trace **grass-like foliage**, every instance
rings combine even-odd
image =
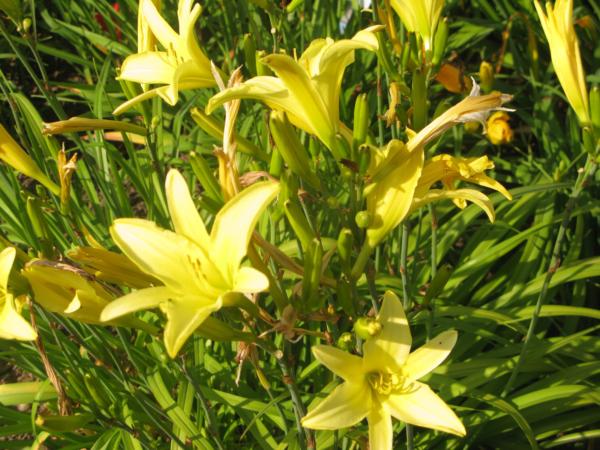
[[[592,448],[600,442],[600,341],[597,166],[600,146],[600,2],[556,0],[545,5],[527,0],[178,0],[0,0],[0,449],[317,449]]]

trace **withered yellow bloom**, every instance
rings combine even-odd
[[[8,291],[8,281],[16,253],[15,249],[11,247],[6,247],[0,254],[0,339],[29,340],[33,340],[37,338],[37,334],[28,322],[19,314],[17,302],[10,291]]]
[[[0,159],[18,171],[25,175],[38,181],[56,195],[60,195],[60,187],[49,178],[34,161],[9,134],[2,124],[0,124]]]
[[[391,5],[398,15],[406,27],[410,32],[415,32],[421,37],[426,51],[432,50],[433,41],[438,22],[444,5],[444,0],[391,0]]]
[[[453,330],[443,332],[415,351],[410,353],[412,341],[407,319],[401,303],[395,294],[387,291],[377,320],[381,325],[381,331],[364,343],[362,358],[331,346],[319,345],[312,347],[313,354],[318,361],[344,380],[333,392],[307,414],[302,420],[303,426],[314,429],[335,430],[352,426],[367,418],[369,429],[369,449],[374,450],[391,450],[393,443],[392,417],[412,425],[434,429],[463,436],[467,433],[464,426],[448,405],[425,384],[418,380],[433,370],[445,360],[456,343],[457,333]]]
[[[108,325],[100,320],[101,311],[114,299],[114,294],[110,292],[89,274],[82,270],[67,264],[39,259],[35,259],[27,263],[21,273],[29,282],[33,291],[34,300],[45,309],[85,323]],[[147,328],[146,324],[134,318],[124,318],[113,321],[109,325],[128,326],[142,328]]]
[[[377,50],[378,44],[375,34],[382,26],[372,26],[357,33],[353,38],[335,41],[329,38],[314,40],[304,52],[298,60],[283,54],[270,54],[261,61],[274,71],[277,76],[256,76],[237,86],[224,90],[210,99],[206,108],[208,114],[224,103],[236,99],[249,98],[262,101],[272,109],[286,112],[290,121],[299,128],[317,137],[336,154],[336,136],[338,132],[349,134],[348,130],[341,126],[339,119],[339,102],[342,79],[346,67],[354,61],[354,51],[358,49]]]
[[[446,199],[450,199],[461,209],[466,207],[468,200],[481,207],[487,215],[490,221],[494,221],[495,217],[493,205],[486,195],[476,190],[470,189],[457,189],[455,185],[457,181],[465,181],[495,190],[511,201],[512,196],[501,183],[486,175],[484,171],[494,169],[494,163],[485,156],[468,158],[456,157],[446,154],[436,155],[425,163],[415,191],[412,205],[410,210],[413,211],[431,202]],[[432,185],[438,181],[442,183],[444,189],[430,189]]]
[[[139,12],[142,16],[139,20],[141,32],[146,33],[139,40],[142,52],[127,57],[123,63],[119,78],[125,80],[132,81],[145,85],[158,84],[163,86],[151,89],[119,106],[113,113],[118,115],[140,102],[157,95],[171,105],[175,105],[178,100],[180,90],[207,87],[216,85],[212,75],[209,60],[198,44],[195,34],[194,26],[201,13],[201,8],[199,4],[194,4],[194,0],[179,0],[178,9],[179,33],[175,32],[159,13],[155,3],[151,0],[140,0]],[[148,49],[153,42],[149,35],[149,30],[164,50]]]
[[[269,288],[268,280],[264,274],[248,266],[241,266],[254,228],[261,214],[279,191],[278,183],[269,181],[256,183],[242,191],[225,204],[216,216],[210,235],[197,211],[185,181],[178,171],[172,170],[167,174],[166,191],[168,206],[175,232],[161,228],[151,221],[139,219],[117,219],[110,230],[113,239],[125,254],[144,272],[160,280],[164,285],[137,290],[110,303],[103,311],[101,317],[104,322],[139,310],[160,307],[167,317],[164,339],[168,354],[174,358],[189,337],[211,313],[234,302],[237,293],[256,293]]]
[[[570,104],[582,124],[589,124],[591,120],[589,111],[588,96],[585,80],[585,75],[582,64],[578,41],[574,28],[573,13],[573,0],[557,0],[553,8],[550,2],[546,2],[546,15],[538,0],[535,0],[535,6],[550,47],[551,58],[554,69]]]

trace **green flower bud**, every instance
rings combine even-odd
[[[354,331],[359,338],[366,340],[379,334],[383,328],[381,324],[376,319],[372,318],[365,317],[361,317],[357,319],[354,325]]]
[[[347,332],[345,332],[339,337],[336,343],[337,346],[343,350],[347,351],[351,349],[353,345],[353,337],[351,333]]]
[[[366,211],[360,211],[356,214],[355,219],[355,221],[358,227],[363,229],[367,228],[371,225],[373,217],[372,214]]]

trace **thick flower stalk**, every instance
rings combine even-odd
[[[585,80],[585,75],[582,64],[578,41],[574,28],[573,13],[573,0],[557,0],[553,8],[550,2],[546,2],[546,15],[538,0],[535,0],[535,6],[550,47],[551,58],[554,69],[570,104],[582,124],[589,124],[591,120],[589,111],[588,96]]]
[[[112,302],[102,311],[101,320],[108,321],[139,310],[158,307],[167,315],[167,322],[164,333],[165,346],[169,355],[174,358],[188,338],[211,313],[233,303],[238,293],[255,293],[268,289],[269,283],[265,275],[251,267],[241,266],[255,225],[261,214],[279,191],[278,183],[269,181],[257,183],[247,188],[230,200],[216,215],[210,235],[197,211],[185,181],[178,171],[172,170],[167,174],[166,191],[168,206],[175,232],[163,229],[151,221],[139,219],[117,219],[111,229],[111,236],[124,253],[143,271],[165,284],[135,291]]]
[[[136,82],[144,85],[158,84],[162,86],[151,89],[122,104],[114,112],[117,116],[142,101],[157,95],[171,105],[176,105],[180,90],[210,87],[216,84],[211,72],[210,62],[196,40],[194,26],[201,13],[200,4],[193,4],[193,0],[179,0],[178,10],[179,33],[175,32],[159,13],[155,3],[151,0],[141,0],[139,8],[139,33],[139,52],[126,58],[121,68],[119,79]],[[159,42],[163,50],[150,49],[153,42],[152,36]]]
[[[354,53],[355,49],[377,50],[378,44],[375,34],[381,27],[373,26],[357,33],[353,38],[335,41],[329,38],[314,40],[297,60],[290,56],[282,54],[272,54],[263,58],[262,62],[275,72],[276,76],[256,76],[237,86],[224,90],[210,99],[207,106],[208,114],[224,103],[236,99],[250,98],[262,101],[272,109],[286,112],[290,121],[299,128],[317,137],[333,152],[336,157],[340,156],[337,147],[337,134],[342,133],[346,139],[351,140],[350,131],[339,122],[339,106],[342,78],[346,67],[354,61]]]
[[[444,4],[444,0],[391,0],[391,5],[398,15],[406,27],[410,32],[416,32],[421,38],[426,51],[432,50],[433,42],[437,26]]]
[[[385,294],[381,310],[376,320],[381,325],[379,333],[363,343],[363,357],[351,354],[334,347],[319,345],[312,348],[315,358],[333,372],[344,380],[332,393],[308,413],[301,421],[306,428],[333,430],[350,427],[367,418],[369,427],[369,444],[371,450],[388,450],[393,448],[392,417],[409,424],[433,429],[464,436],[466,431],[462,423],[446,403],[425,384],[418,381],[445,360],[456,343],[457,333],[453,330],[443,332],[415,351],[410,353],[412,340],[408,322],[401,303],[395,294],[389,291]]]
[[[33,340],[37,338],[37,334],[31,326],[19,313],[19,306],[12,293],[8,291],[8,281],[16,253],[15,248],[9,247],[3,250],[0,254],[0,339]]]

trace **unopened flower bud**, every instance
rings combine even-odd
[[[493,87],[494,81],[494,68],[491,63],[482,60],[479,70],[480,86],[483,92],[486,93],[490,92]]]
[[[356,214],[355,219],[355,221],[358,227],[361,228],[367,228],[371,225],[372,221],[372,214],[366,211],[360,211]]]
[[[510,126],[509,121],[510,117],[506,112],[498,111],[491,115],[487,121],[487,134],[491,143],[495,145],[500,145],[510,143],[513,138],[513,132]]]
[[[353,343],[353,338],[351,333],[347,332],[344,332],[338,339],[336,345],[340,348],[347,351],[348,350],[352,347]]]

